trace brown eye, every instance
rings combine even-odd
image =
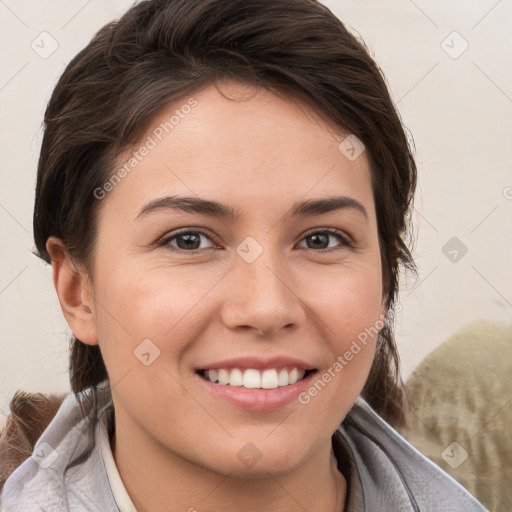
[[[303,240],[308,240],[306,248],[310,249],[323,250],[334,248],[334,249],[338,248],[349,247],[351,246],[347,236],[340,232],[336,230],[323,230],[308,234]],[[335,239],[339,243],[334,245],[329,245],[331,240]]]
[[[211,241],[211,238],[205,233],[201,231],[181,231],[163,239],[161,245],[169,246],[183,252],[198,252],[204,249],[208,249],[212,247],[205,247],[201,248],[201,242],[203,238]]]

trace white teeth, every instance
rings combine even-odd
[[[220,368],[205,371],[205,377],[212,382],[217,382],[222,385],[241,386],[251,389],[261,388],[264,389],[273,389],[278,387],[282,387],[294,384],[302,379],[305,374],[305,370],[296,368],[292,368],[289,372],[287,369],[276,370],[278,369],[269,369],[262,371],[255,369],[246,369],[243,373],[240,369],[236,368],[230,370]]]
[[[261,387],[265,389],[270,389],[279,387],[278,386],[278,381],[277,370],[273,369],[269,369],[264,371],[261,377]]]
[[[284,386],[288,385],[288,372],[286,369],[282,369],[279,373],[278,380],[278,385],[280,386]]]
[[[261,388],[261,376],[259,371],[254,369],[249,369],[244,371],[243,378],[243,387],[248,388]]]
[[[241,370],[234,368],[236,369],[232,369],[230,374],[229,385],[234,386],[242,386],[243,384],[243,375],[241,371]]]
[[[226,385],[229,383],[229,376],[230,378],[229,372],[225,369],[220,369],[218,372],[218,376],[219,384]]]

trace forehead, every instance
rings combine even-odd
[[[191,96],[163,107],[153,118],[139,144],[128,150],[118,158],[116,170],[124,168],[123,176],[108,194],[103,208],[121,208],[127,216],[142,208],[145,202],[166,194],[195,195],[234,204],[242,208],[250,207],[252,199],[264,200],[268,207],[283,205],[289,197],[306,199],[335,191],[357,197],[360,202],[372,203],[372,197],[369,165],[365,152],[353,161],[338,147],[348,134],[342,128],[327,120],[311,107],[291,96],[287,98],[264,89],[229,83],[221,85],[221,94],[213,85]]]

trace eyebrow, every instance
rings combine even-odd
[[[173,196],[168,196],[151,201],[142,208],[135,220],[148,215],[153,212],[161,210],[179,210],[191,213],[202,214],[226,220],[237,220],[240,216],[242,212],[238,209],[215,201],[203,199],[195,197]],[[335,196],[326,198],[300,201],[293,205],[291,211],[291,215],[300,217],[315,216],[338,210],[351,209],[357,211],[362,214],[366,221],[368,220],[368,213],[364,206],[356,200],[347,196]]]

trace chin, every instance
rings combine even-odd
[[[242,479],[268,478],[269,474],[275,476],[284,475],[292,472],[302,464],[307,457],[307,453],[302,451],[307,444],[303,442],[287,443],[282,439],[277,438],[271,442],[266,442],[234,441],[234,447],[228,451],[224,446],[214,467],[209,467],[208,469]]]

